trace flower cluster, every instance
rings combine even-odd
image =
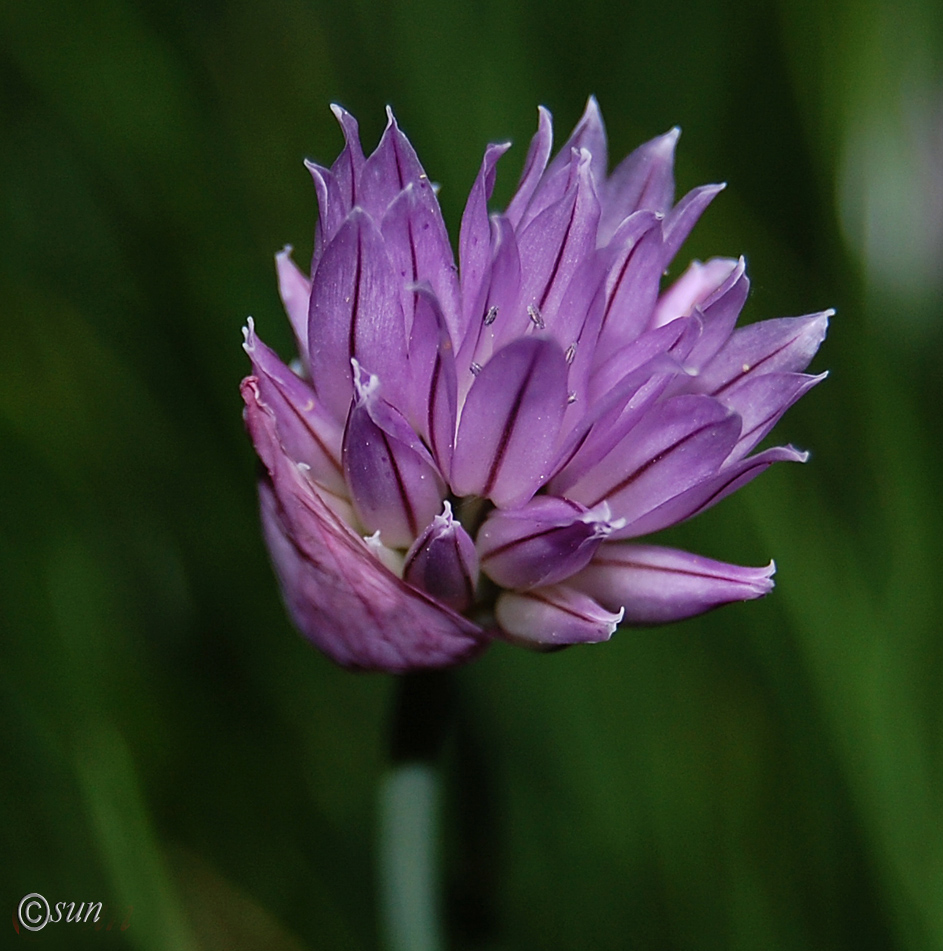
[[[747,569],[636,540],[706,510],[777,461],[804,461],[805,455],[788,446],[753,451],[788,407],[823,377],[803,373],[824,338],[829,312],[734,327],[749,290],[742,258],[696,262],[665,290],[661,278],[699,216],[722,186],[701,186],[674,203],[673,158],[677,129],[644,144],[608,174],[605,128],[593,98],[568,141],[552,159],[552,119],[542,108],[517,190],[504,213],[489,214],[488,204],[504,144],[488,146],[461,220],[457,267],[433,186],[392,116],[375,152],[365,157],[353,116],[334,108],[347,143],[331,169],[309,163],[320,209],[310,276],[294,266],[288,248],[276,257],[280,292],[297,340],[299,360],[289,367],[257,337],[251,319],[244,335],[253,373],[242,382],[248,428],[266,472],[260,486],[263,529],[288,607],[299,629],[342,666],[398,672],[456,664],[477,655],[495,635],[540,648],[607,640],[620,622],[647,624],[678,620],[731,601],[760,597],[772,589],[773,566]]]

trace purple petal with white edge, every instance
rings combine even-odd
[[[700,316],[702,327],[700,336],[685,361],[686,366],[697,372],[713,358],[730,337],[749,292],[749,281],[745,272],[745,263],[742,257],[737,266],[720,287],[695,309]]]
[[[297,268],[291,257],[292,247],[287,244],[276,256],[276,265],[280,296],[293,330],[299,355],[304,364],[307,364],[308,354],[307,336],[308,332],[308,317],[311,289],[311,281]]]
[[[486,312],[485,299],[488,290],[487,281],[492,261],[491,228],[487,206],[495,183],[497,162],[510,146],[510,143],[488,145],[478,174],[470,192],[461,223],[459,249],[461,292],[463,307],[462,322],[457,339],[463,340],[468,329],[475,321],[480,321]]]
[[[545,170],[552,148],[553,135],[551,114],[542,106],[538,108],[538,129],[531,141],[519,184],[504,214],[514,227],[518,226],[527,208]]]
[[[564,435],[577,427],[590,409],[587,401],[593,374],[596,348],[605,308],[605,292],[602,282],[604,267],[599,251],[591,253],[579,264],[563,298],[559,309],[553,320],[553,331],[556,339],[566,342],[565,355],[568,366],[568,405],[563,428]]]
[[[602,400],[596,402],[574,430],[568,436],[553,466],[554,475],[547,486],[553,494],[567,495],[571,487],[592,471],[645,416],[678,374],[665,367],[670,362],[663,358],[656,358],[648,364],[629,374]]]
[[[493,254],[482,316],[470,325],[462,342],[457,363],[459,370],[459,395],[462,400],[473,382],[474,376],[503,345],[514,339],[521,324],[514,318],[527,313],[521,303],[520,296],[523,277],[522,266],[515,233],[508,219],[500,214],[491,218]]]
[[[344,206],[342,218],[346,216],[359,201],[358,192],[358,185],[365,161],[359,137],[359,127],[356,119],[339,105],[333,103],[330,107],[344,134],[345,146],[331,168],[331,172],[337,184]]]
[[[406,556],[403,576],[406,581],[457,611],[467,610],[474,601],[479,573],[479,561],[474,542],[461,524],[453,518],[450,503],[445,500],[443,513],[435,517],[413,544]]]
[[[350,210],[331,171],[306,159],[304,163],[311,176],[315,188],[319,214],[315,227],[314,242],[310,272],[314,276],[326,246],[334,237]]]
[[[719,399],[726,406],[741,416],[743,423],[740,437],[727,464],[746,455],[766,436],[789,407],[814,386],[826,378],[827,372],[816,376],[798,373],[773,372],[756,376],[748,375],[725,391]]]
[[[550,475],[549,465],[554,457],[567,400],[566,363],[562,348],[555,340],[539,337],[517,339],[496,353],[476,377],[462,408],[451,472],[451,487],[458,496],[474,494],[489,498],[500,508],[510,508],[524,503]]]
[[[608,608],[624,607],[624,623],[641,625],[669,623],[691,617],[727,603],[764,597],[772,590],[775,564],[757,568],[727,564],[683,551],[657,546],[617,543],[605,543],[599,550],[588,567],[568,583]]]
[[[584,112],[571,134],[547,168],[545,178],[550,179],[569,162],[571,152],[585,150],[591,155],[591,169],[593,180],[601,186],[606,180],[608,158],[606,133],[600,110],[595,97],[591,95],[588,99]]]
[[[607,399],[612,391],[626,376],[637,368],[658,357],[669,357],[678,372],[682,371],[682,364],[697,340],[701,332],[700,320],[691,317],[683,317],[663,326],[646,331],[612,351],[597,347],[597,363],[594,367],[589,392],[591,402],[595,405],[598,401]]]
[[[693,517],[710,508],[751,481],[775,462],[807,462],[808,453],[798,451],[792,446],[771,448],[727,465],[716,474],[669,499],[656,508],[632,521],[623,529],[612,532],[615,539],[633,538],[653,533]]]
[[[521,589],[553,584],[564,580],[586,566],[603,540],[623,524],[621,520],[613,521],[607,504],[603,503],[592,510],[566,499],[539,495],[522,508],[510,510],[493,510],[478,532],[477,547],[484,572],[501,587]]]
[[[281,452],[271,412],[259,401],[257,385],[249,378],[243,382],[247,428],[270,476],[259,484],[263,529],[286,604],[297,628],[337,663],[348,668],[395,672],[446,667],[472,659],[488,645],[488,636],[481,628],[395,577],[371,553],[367,545],[328,506],[300,468]]]
[[[641,213],[626,220],[609,247],[617,250],[610,265],[606,280],[606,303],[598,346],[602,352],[608,352],[629,342],[645,330],[657,298],[663,269],[662,239],[659,218]],[[638,235],[638,226],[648,221],[652,224]]]
[[[827,332],[828,319],[835,312],[830,310],[817,314],[794,318],[781,318],[761,321],[736,330],[714,358],[704,367],[691,386],[698,391],[719,395],[749,374],[759,375],[777,371],[798,372],[805,369],[817,351]]]
[[[343,439],[342,460],[344,473],[357,516],[369,532],[380,531],[382,543],[390,547],[408,547],[423,528],[441,508],[445,486],[428,452],[404,418],[378,395],[379,382],[374,374],[365,380],[358,364],[354,361],[354,379],[358,397],[349,414]]]
[[[377,220],[381,220],[392,202],[409,183],[419,184],[428,180],[416,153],[408,139],[399,129],[391,109],[387,107],[388,123],[376,149],[365,161],[360,179],[360,193],[357,202]]]
[[[381,224],[381,232],[384,238],[399,291],[408,332],[412,325],[415,299],[411,287],[423,281],[429,284],[437,297],[453,333],[457,335],[459,322],[459,289],[452,251],[437,200],[428,181],[408,184],[393,202]]]
[[[385,398],[399,406],[406,402],[408,386],[404,317],[385,243],[373,220],[363,210],[355,209],[325,250],[312,284],[308,329],[309,353],[312,382],[319,397],[340,421],[345,418],[353,395],[350,359],[355,358],[371,372],[383,378]]]
[[[603,212],[600,228],[599,241],[601,245],[607,245],[623,220],[637,210],[647,210],[664,214],[671,208],[674,194],[674,181],[673,170],[675,146],[680,134],[680,129],[676,127],[642,145],[625,158],[613,171],[609,177],[603,195]]]
[[[607,499],[615,516],[625,518],[628,524],[621,534],[633,528],[636,521],[665,502],[715,474],[736,443],[741,425],[739,417],[711,397],[680,395],[654,405],[601,462],[568,490],[567,496],[592,507]]]
[[[435,295],[427,284],[412,288],[416,298],[415,313],[409,343],[409,358],[412,375],[412,390],[414,397],[411,422],[418,433],[424,437],[441,472],[450,472],[457,415],[457,383],[454,350],[445,317]]]
[[[296,374],[268,347],[255,334],[254,322],[250,318],[244,332],[244,348],[251,360],[256,387],[261,401],[273,415],[281,445],[290,458],[309,467],[313,479],[333,492],[347,494],[340,462],[342,429],[320,403],[310,385]]]
[[[725,285],[732,285],[741,276],[745,277],[743,259],[715,258],[705,263],[696,260],[691,263],[688,268],[659,298],[652,316],[651,327],[662,326],[681,316],[689,316],[694,310],[723,289]]]
[[[694,318],[681,318],[671,324],[646,333],[617,351],[599,367],[593,367],[589,382],[589,397],[586,408],[577,424],[566,430],[566,437],[554,465],[553,492],[560,494],[613,448],[636,420],[638,412],[645,410],[677,378],[688,379],[679,361],[683,360],[699,331],[699,324]]]
[[[520,316],[541,331],[545,326],[553,332],[556,314],[563,296],[579,266],[594,254],[599,213],[599,206],[590,172],[590,154],[585,151],[573,154],[572,183],[560,200],[544,210],[521,231],[517,239],[524,276],[522,298],[528,314]],[[518,328],[521,334],[527,329],[526,321]]]
[[[674,257],[700,217],[711,202],[726,186],[722,183],[698,187],[689,192],[669,211],[663,224],[664,242],[664,265],[666,268]]]
[[[521,646],[546,650],[582,643],[597,643],[609,640],[623,617],[622,611],[609,612],[589,596],[562,584],[522,592],[506,591],[497,600],[495,612],[500,631],[506,639]]]

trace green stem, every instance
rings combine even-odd
[[[379,856],[381,923],[387,951],[441,951],[444,947],[441,911],[439,863],[439,822],[441,779],[438,762],[451,717],[451,699],[449,674],[438,672],[406,675],[398,679],[396,708],[391,739],[391,768],[382,780],[379,795]]]

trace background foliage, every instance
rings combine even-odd
[[[309,255],[316,202],[302,157],[331,162],[341,143],[327,104],[338,100],[357,115],[368,147],[380,136],[388,101],[436,181],[453,236],[485,143],[510,138],[517,146],[501,165],[496,207],[510,196],[541,101],[553,110],[561,142],[592,91],[603,105],[614,157],[679,123],[679,186],[729,181],[680,257],[747,254],[754,285],[746,320],[837,307],[831,335],[814,366],[833,374],[777,427],[780,439],[814,450],[810,465],[776,470],[670,538],[714,558],[760,564],[776,556],[779,586],[772,597],[662,630],[621,631],[609,645],[538,656],[500,645],[457,675],[462,719],[449,749],[449,895],[456,949],[943,949],[943,641],[939,629],[943,207],[943,8],[929,0],[663,0],[659,4],[506,0],[268,0],[0,0],[0,535],[2,903],[12,913],[23,894],[109,902],[111,932],[60,926],[10,940],[56,947],[164,949],[374,949],[374,793],[385,759],[391,680],[341,672],[301,641],[285,619],[256,525],[253,454],[242,429],[237,384],[247,367],[238,330],[252,313],[264,338],[289,353],[289,333],[277,297],[271,254],[288,241]]]

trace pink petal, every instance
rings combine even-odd
[[[509,640],[520,645],[540,649],[551,649],[579,643],[596,643],[608,640],[615,631],[622,618],[621,610],[614,613],[608,611],[590,597],[565,585],[560,584],[524,592],[504,592],[498,599],[496,606],[496,619],[504,636]]]
[[[479,495],[489,498],[500,507],[513,507],[526,501],[551,474],[549,466],[554,457],[567,399],[565,358],[561,347],[554,340],[538,337],[519,338],[495,354],[477,376],[463,407],[452,465],[451,484],[456,496]]]
[[[761,568],[751,568],[727,564],[682,551],[657,546],[615,543],[606,543],[598,551],[589,566],[569,581],[570,585],[595,599],[608,608],[624,607],[624,621],[633,624],[661,624],[688,618],[727,603],[763,597],[773,589],[774,564]]]
[[[473,658],[487,646],[488,636],[476,625],[396,578],[371,554],[366,544],[328,507],[300,468],[283,454],[277,440],[273,415],[259,402],[257,385],[250,379],[243,382],[247,424],[255,446],[270,475],[260,486],[263,528],[287,606],[298,629],[334,660],[345,667],[401,673],[412,670],[450,666]]]

